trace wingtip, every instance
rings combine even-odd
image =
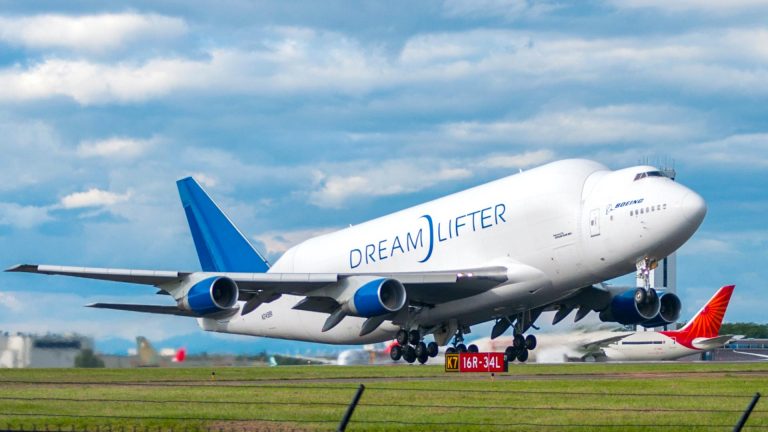
[[[38,266],[37,265],[25,264],[19,264],[14,266],[13,266],[4,270],[6,272],[36,272],[38,268]]]

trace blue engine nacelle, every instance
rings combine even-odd
[[[353,296],[347,303],[347,307],[351,315],[368,318],[398,311],[404,307],[406,302],[406,292],[404,286],[398,280],[382,278],[380,279],[375,279],[365,283],[356,290]]]
[[[653,319],[659,314],[660,308],[660,303],[658,295],[647,295],[643,288],[637,288],[625,291],[613,297],[608,307],[604,310],[600,312],[600,319],[605,322],[617,322],[625,325],[632,324],[641,324],[646,321]]]
[[[226,311],[234,307],[238,299],[238,289],[237,285],[233,280],[226,277],[212,277],[198,282],[189,289],[182,301],[183,305],[182,308],[189,310],[197,315],[203,316],[218,312]]]
[[[664,326],[677,321],[679,319],[681,308],[681,301],[674,293],[660,292],[659,295],[660,309],[658,314],[653,319],[643,322],[641,325],[648,328]]]

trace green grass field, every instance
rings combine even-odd
[[[441,366],[353,367],[309,366],[266,368],[218,368],[213,381],[210,368],[128,369],[0,370],[0,428],[23,429],[106,430],[239,430],[335,430],[359,384],[367,386],[347,430],[603,430],[607,431],[676,430],[731,430],[755,393],[768,391],[768,363],[671,363],[667,364],[620,364],[510,365],[510,372],[493,376],[489,374],[446,374]],[[750,430],[768,428],[768,401],[759,402],[747,425]]]

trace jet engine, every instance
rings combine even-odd
[[[613,297],[608,307],[604,310],[600,312],[600,319],[605,322],[618,322],[625,325],[632,324],[640,324],[655,318],[660,312],[661,307],[659,297],[653,289],[648,292],[641,288],[627,290]]]
[[[238,299],[239,292],[237,285],[232,279],[220,276],[204,279],[192,285],[178,301],[178,305],[181,309],[193,312],[197,315],[202,316],[230,310],[234,307]]]
[[[394,279],[379,278],[369,281],[361,286],[355,291],[353,296],[346,302],[345,307],[346,311],[350,315],[368,318],[402,310],[406,302],[406,291],[402,283]]]
[[[361,335],[367,334],[374,330],[389,316],[403,309],[407,302],[407,293],[403,284],[395,279],[366,276],[349,276],[344,278],[337,284],[324,287],[310,293],[302,300],[293,307],[296,309],[330,313],[322,329],[323,333],[337,326],[347,315],[368,318],[361,328]]]
[[[680,315],[681,307],[681,301],[675,294],[666,292],[660,292],[659,295],[660,309],[658,314],[653,319],[643,322],[641,325],[648,328],[663,326],[677,321]]]

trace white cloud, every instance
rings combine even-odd
[[[62,48],[78,52],[102,52],[119,48],[129,43],[140,40],[154,40],[175,38],[185,34],[188,29],[186,24],[182,19],[152,14],[144,15],[133,13],[123,13],[119,14],[109,14],[74,16],[52,14],[16,17],[0,16],[0,40],[10,44],[37,49]]]
[[[14,203],[0,202],[0,225],[6,225],[18,228],[25,229],[32,228],[39,225],[54,220],[49,214],[49,210],[47,207],[25,206]]]
[[[461,142],[510,142],[549,145],[596,145],[633,142],[679,142],[701,134],[702,125],[687,118],[690,114],[677,108],[662,106],[621,105],[593,108],[578,108],[569,110],[545,112],[529,118],[518,120],[505,120],[489,122],[479,122],[475,121],[450,123],[443,126],[443,131],[449,139]]]
[[[174,90],[192,87],[200,87],[203,83],[216,81],[211,77],[207,62],[203,61],[168,59],[155,59],[142,64],[111,64],[97,63],[84,60],[49,59],[25,69],[18,66],[0,71],[0,82],[5,82],[7,90],[0,98],[15,100],[32,100],[60,96],[70,97],[79,103],[85,105],[115,101],[120,102],[132,102],[141,101],[162,96]]]
[[[376,163],[369,161],[357,161],[347,164],[339,164],[325,168],[321,171],[316,171],[316,187],[310,194],[310,203],[320,207],[339,208],[352,199],[397,195],[417,192],[443,183],[454,182],[471,178],[478,172],[486,172],[489,168],[505,170],[512,168],[525,168],[543,164],[555,158],[555,153],[547,148],[518,154],[497,154],[473,158],[451,159],[436,159],[422,158],[386,160]],[[343,172],[351,172],[346,175],[328,174]]]
[[[732,135],[722,139],[689,145],[685,147],[685,159],[695,163],[721,166],[726,165],[734,167],[741,167],[768,168],[768,133],[757,133],[753,134],[740,134]]]
[[[197,172],[189,175],[197,181],[203,186],[209,188],[213,188],[215,187],[220,183],[217,177],[208,174]]]
[[[732,0],[728,1],[710,0],[679,0],[675,1],[655,0],[609,0],[606,2],[617,8],[622,9],[653,8],[668,13],[703,12],[714,13],[718,16],[728,15],[749,10],[753,10],[768,9],[768,1],[764,0]]]
[[[680,252],[681,255],[700,255],[710,257],[715,257],[719,255],[732,256],[727,259],[733,260],[732,255],[749,255],[756,256],[765,251],[765,248],[768,243],[768,231],[764,230],[746,230],[742,231],[704,232],[689,240],[690,241],[681,247]]]
[[[113,137],[102,140],[88,141],[84,141],[79,144],[77,150],[78,155],[82,157],[96,157],[122,159],[129,159],[134,158],[144,153],[155,141],[151,139],[146,140],[123,137]]]
[[[335,231],[341,228],[320,228],[318,229],[305,229],[285,231],[272,231],[253,236],[254,239],[262,243],[267,249],[266,253],[271,254],[281,254],[290,248],[308,239]]]
[[[22,305],[14,293],[10,292],[0,292],[0,307],[8,309],[15,312],[22,310]]]
[[[129,199],[131,195],[129,191],[123,194],[106,191],[95,188],[92,188],[87,191],[73,193],[65,196],[61,199],[60,203],[62,207],[67,209],[91,207],[95,207],[110,206]]]
[[[339,207],[346,201],[355,197],[374,197],[395,195],[416,192],[440,183],[468,178],[472,176],[472,172],[464,167],[451,166],[442,162],[431,160],[392,160],[377,164],[369,162],[362,164],[356,164],[356,174],[348,175],[327,175],[318,172],[319,187],[310,194],[310,202],[321,207]]]
[[[680,249],[680,255],[711,255],[715,254],[720,255],[726,255],[735,253],[733,246],[733,244],[721,239],[713,238],[693,238]]]
[[[544,150],[532,151],[517,155],[506,155],[502,154],[492,155],[477,163],[478,165],[487,167],[498,168],[525,168],[543,164],[552,160],[555,158],[555,154],[551,150],[545,149]]]
[[[511,20],[527,16],[537,16],[559,8],[555,2],[536,0],[445,0],[443,3],[443,14],[449,17],[466,18],[477,18],[500,17]]]
[[[399,55],[389,56],[375,45],[367,46],[342,34],[298,28],[270,28],[263,31],[253,48],[214,48],[197,57],[156,57],[145,61],[99,62],[81,59],[46,58],[34,63],[10,66],[0,70],[0,79],[7,91],[0,93],[0,101],[34,100],[59,96],[71,98],[81,104],[131,103],[191,92],[221,94],[291,95],[298,93],[335,93],[358,95],[374,91],[406,87],[429,88],[448,83],[472,87],[484,82],[484,88],[530,89],[556,83],[583,83],[620,88],[625,85],[666,85],[697,92],[734,92],[750,94],[768,94],[768,70],[766,66],[768,33],[762,28],[731,29],[653,38],[648,36],[585,39],[554,33],[489,30],[422,34],[407,40]]]
[[[71,159],[64,146],[57,130],[45,121],[31,120],[15,117],[6,117],[0,114],[0,131],[2,131],[2,141],[0,145],[2,149],[2,169],[0,169],[0,192],[19,190],[23,190],[32,186],[41,185],[55,179],[59,182],[72,174],[72,166],[67,162]]]

